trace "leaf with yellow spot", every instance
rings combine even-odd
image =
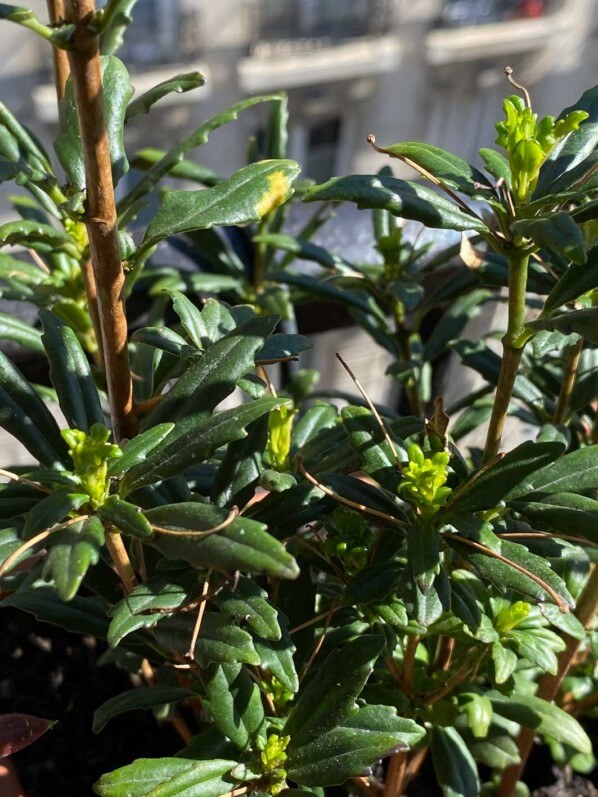
[[[161,207],[146,231],[143,239],[135,255],[136,260],[149,248],[171,235],[219,226],[240,225],[258,221],[265,215],[285,202],[293,193],[292,185],[300,170],[299,164],[290,160],[267,160],[255,163],[243,168],[214,187],[191,191],[171,191],[166,194]]]

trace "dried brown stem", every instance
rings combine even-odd
[[[85,166],[86,184],[86,225],[94,274],[96,283],[107,380],[114,434],[117,440],[133,438],[137,432],[137,419],[134,409],[132,384],[127,347],[127,326],[124,303],[124,274],[121,261],[108,138],[105,121],[101,70],[97,36],[89,27],[95,13],[95,0],[65,0],[65,20],[75,25],[72,49],[69,54]]]
[[[0,567],[0,578],[4,575],[21,556],[24,553],[56,532],[73,524],[87,519],[88,515],[82,515],[43,531],[33,537],[25,542],[4,561]]]
[[[409,636],[405,648],[402,669],[402,677],[403,691],[407,696],[412,697],[414,690],[414,676],[415,658],[420,639],[418,635],[413,636]]]
[[[70,70],[67,52],[63,49],[58,47],[53,47],[53,59],[54,65],[55,85],[58,102],[64,97],[66,83],[69,76]],[[62,22],[65,18],[64,0],[46,0],[50,22],[53,26]]]
[[[194,660],[194,654],[195,648],[199,635],[204,614],[206,609],[209,590],[209,580],[213,570],[209,569],[202,587],[201,598],[196,619],[193,630],[189,647],[185,655],[189,659]]]
[[[403,784],[408,762],[408,757],[406,752],[400,752],[390,757],[388,769],[386,774],[384,792],[384,797],[400,797],[403,793]]]
[[[108,529],[105,536],[106,546],[115,566],[126,593],[131,592],[137,584],[137,579],[121,536],[117,531],[112,531]]]
[[[238,517],[239,513],[238,507],[234,506],[225,520],[213,528],[205,530],[177,530],[155,525],[152,525],[152,529],[158,533],[172,536],[183,537],[203,538],[209,536],[222,530],[228,526]]]
[[[582,338],[577,342],[567,349],[567,357],[557,404],[552,421],[555,425],[564,423],[568,415],[571,396],[575,384],[580,357],[582,353],[584,342]]]

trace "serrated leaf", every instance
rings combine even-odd
[[[252,318],[239,326],[227,335],[214,343],[197,359],[193,360],[186,371],[147,419],[146,427],[150,428],[160,423],[186,417],[193,413],[198,418],[203,417],[211,412],[222,400],[232,393],[239,379],[248,373],[254,366],[255,354],[263,345],[264,340],[272,333],[278,321],[278,317],[270,315]]]
[[[111,161],[113,182],[115,186],[129,169],[124,143],[124,123],[127,104],[134,93],[126,67],[119,59],[111,55],[101,56],[104,114]],[[85,188],[86,180],[84,160],[73,83],[70,77],[66,85],[65,94],[59,105],[59,119],[58,134],[53,145],[59,160],[69,179],[71,186],[82,192]]]
[[[436,776],[444,797],[477,797],[480,793],[480,784],[476,764],[467,745],[456,729],[452,727],[435,727],[433,731],[432,744],[432,757]]]
[[[103,10],[103,14],[100,32],[100,47],[102,55],[112,55],[122,46],[124,39],[124,35],[128,27],[132,20],[132,12],[137,0],[111,0],[108,4],[108,8]]]
[[[286,201],[293,192],[292,185],[301,168],[292,160],[270,160],[252,164],[240,170],[214,187],[196,191],[174,191],[166,193],[161,207],[146,231],[137,253],[137,257],[149,248],[168,236],[193,230],[255,222]]]
[[[63,601],[70,601],[77,593],[82,581],[90,567],[98,563],[101,549],[104,543],[104,529],[102,523],[95,517],[90,517],[80,523],[58,532],[51,539],[47,556],[45,566],[51,574],[58,594]]]
[[[0,246],[7,244],[14,246],[23,246],[43,254],[53,253],[58,251],[63,252],[77,258],[79,254],[78,249],[69,235],[47,224],[28,220],[19,220],[0,225]]]
[[[487,693],[492,703],[496,713],[525,727],[535,730],[538,734],[549,737],[566,744],[584,754],[592,754],[592,744],[586,733],[575,718],[557,706],[533,695],[527,695],[519,691],[510,696],[506,696],[494,691]]]
[[[237,626],[231,624],[226,616],[207,611],[203,616],[200,632],[193,654],[194,659],[202,668],[211,663],[244,663],[258,666],[260,662],[250,634]],[[155,635],[159,643],[182,655],[186,654],[190,645],[196,616],[178,614],[163,620],[156,628]]]
[[[280,542],[267,533],[264,525],[240,515],[220,531],[199,539],[185,535],[176,536],[157,534],[150,544],[170,559],[181,559],[199,568],[212,568],[226,572],[239,570],[258,574],[265,573],[281,578],[294,578],[299,574],[295,561]],[[210,505],[189,502],[163,506],[148,510],[145,514],[152,525],[169,528],[175,531],[205,531],[221,524],[228,518],[229,512]]]
[[[276,609],[268,600],[268,593],[260,587],[251,579],[244,577],[239,577],[234,589],[228,585],[215,596],[214,601],[221,611],[237,622],[242,622],[259,636],[269,640],[276,641],[281,639],[282,634],[278,619],[278,613]]]
[[[347,177],[336,177],[320,185],[308,188],[303,197],[303,201],[345,201],[354,202],[359,209],[384,209],[397,216],[422,222],[427,227],[464,231],[471,230],[487,232],[488,228],[482,221],[461,211],[458,206],[426,186],[383,175],[360,175]]]
[[[93,733],[100,733],[111,719],[125,712],[141,709],[147,709],[162,705],[175,703],[191,698],[197,697],[196,693],[186,688],[160,686],[156,687],[142,687],[119,694],[106,701],[94,712],[93,725]]]
[[[39,315],[43,328],[42,341],[50,362],[50,378],[58,396],[60,407],[66,418],[70,427],[88,432],[93,424],[104,424],[104,418],[97,389],[93,378],[88,360],[73,329],[48,309],[41,309]]]
[[[389,706],[370,705],[359,708],[355,707],[334,727],[320,735],[312,741],[297,747],[291,739],[292,746],[285,766],[291,779],[306,785],[329,785],[342,784],[348,777],[368,774],[377,760],[389,754],[407,750],[424,736],[425,731],[412,720],[398,717],[395,709]]]
[[[384,637],[367,635],[353,640],[343,647],[331,652],[315,675],[300,694],[284,726],[283,734],[292,736],[288,752],[294,751],[306,744],[310,743],[342,722],[354,708],[356,699],[361,692],[384,646]],[[351,667],[347,668],[347,661],[351,661]]]
[[[565,648],[565,642],[553,632],[548,629],[538,628],[527,630],[520,630],[516,628],[504,634],[504,640],[508,639],[517,650],[520,655],[545,672],[556,675],[558,667],[558,660],[556,654]]]
[[[264,723],[265,717],[259,687],[251,678],[242,664],[221,664],[210,666],[202,678],[206,694],[201,703],[209,711],[217,727],[242,751],[252,746]]]
[[[196,71],[192,72],[179,74],[159,83],[130,102],[126,109],[125,118],[125,123],[135,116],[148,113],[154,105],[167,95],[173,93],[185,93],[196,88],[203,86],[205,83],[205,77]]]
[[[193,465],[197,465],[204,461],[219,448],[229,442],[243,438],[246,434],[246,427],[258,418],[284,403],[287,399],[268,398],[256,400],[237,408],[223,411],[209,417],[191,415],[177,422],[167,441],[149,453],[145,460],[129,470],[122,482],[122,491],[128,491],[176,475]]]
[[[505,683],[510,677],[516,669],[518,662],[517,656],[513,651],[508,649],[498,641],[494,641],[491,647],[491,655],[494,668],[494,679],[497,684]]]
[[[206,761],[177,758],[145,759],[141,758],[126,766],[104,775],[100,779],[94,786],[94,792],[102,797],[155,797],[180,794],[189,797],[220,797],[234,789],[234,782],[229,774],[238,763],[233,760],[214,759]]]

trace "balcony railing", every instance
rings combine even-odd
[[[465,27],[527,19],[537,19],[557,11],[562,6],[562,0],[444,0],[438,25],[442,27]]]
[[[390,32],[392,17],[392,0],[253,0],[253,24],[251,54],[258,56],[287,53],[332,46],[359,38],[381,36]]]

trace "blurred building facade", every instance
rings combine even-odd
[[[138,92],[176,73],[196,69],[207,75],[207,86],[187,94],[170,96],[152,111],[151,117],[140,117],[127,133],[130,152],[141,146],[165,147],[202,121],[243,97],[283,89],[290,95],[290,156],[300,161],[306,175],[321,181],[334,174],[376,171],[381,162],[366,144],[366,135],[375,133],[380,144],[420,138],[474,160],[479,146],[491,146],[503,96],[508,92],[501,69],[507,64],[513,66],[518,80],[528,85],[538,112],[556,114],[596,80],[597,59],[598,0],[218,0],[138,0],[121,57],[128,65]],[[0,46],[4,54],[0,98],[44,140],[52,140],[57,116],[47,48],[28,31],[5,22],[0,27]],[[196,157],[224,175],[244,164],[247,137],[263,130],[265,109],[257,107],[218,132]],[[43,19],[47,13],[44,0],[29,3]]]

